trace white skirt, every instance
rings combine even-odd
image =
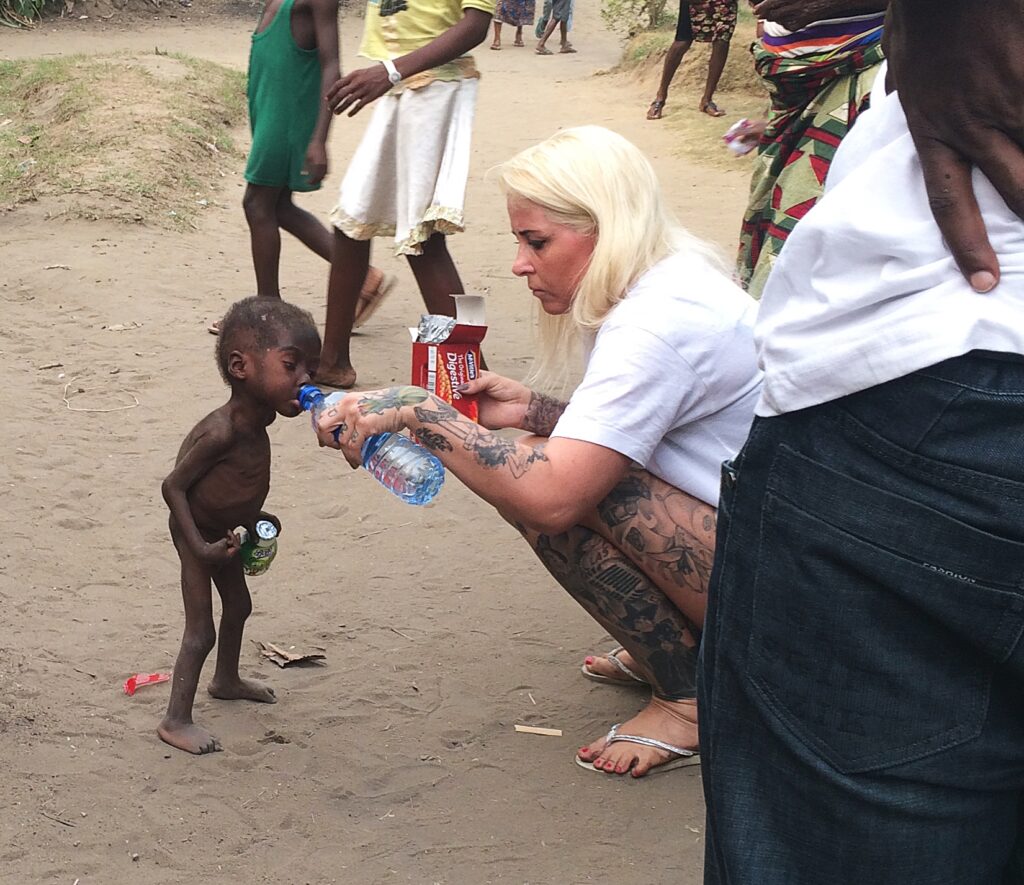
[[[451,81],[436,80],[423,87],[385,95],[379,100],[365,133],[352,158],[341,185],[339,202],[330,215],[331,223],[349,238],[363,241],[380,236],[394,236],[396,255],[422,255],[422,245],[435,233],[449,234],[465,230],[463,213],[478,82],[474,77]]]

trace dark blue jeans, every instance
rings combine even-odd
[[[831,403],[756,422],[741,454],[724,471],[716,557],[703,640],[699,694],[703,772],[709,819],[705,882],[721,885],[1003,885],[1024,882],[1017,845],[1024,820],[1024,483],[1024,360],[976,352]]]

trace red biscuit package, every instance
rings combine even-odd
[[[480,369],[480,344],[486,333],[484,295],[455,295],[457,318],[424,314],[418,327],[409,329],[413,339],[411,384],[422,387],[452,405],[459,411],[474,421],[478,420],[478,407],[476,397],[460,394],[456,389],[462,384],[478,376]]]

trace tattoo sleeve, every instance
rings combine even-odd
[[[360,413],[364,415],[373,414],[380,414],[391,408],[397,409],[407,405],[413,405],[424,402],[430,396],[424,389],[413,386],[403,386],[390,388],[375,395],[368,395],[361,398],[358,404]]]
[[[473,454],[476,461],[487,469],[507,468],[515,479],[522,477],[536,461],[547,461],[542,446],[532,447],[521,446],[467,420],[454,408],[435,399],[432,408],[425,406],[415,406],[414,413],[418,421],[427,426],[416,428],[415,433],[418,440],[423,440],[425,445],[435,450],[450,451],[452,447],[449,436],[461,442],[463,449]],[[446,432],[447,436],[432,429],[428,425],[434,425]]]
[[[550,436],[558,420],[564,411],[567,404],[543,394],[531,390],[531,398],[528,404],[522,425],[522,429],[540,436]]]

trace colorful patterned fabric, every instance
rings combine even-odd
[[[512,26],[523,26],[533,24],[535,15],[535,0],[499,0],[493,20]]]
[[[878,41],[884,21],[884,12],[819,21],[793,33],[773,22],[765,22],[765,31],[762,41],[762,47],[765,52],[782,57],[798,57],[829,52],[839,49],[850,50],[873,43]]]
[[[697,42],[730,42],[736,26],[738,0],[697,0],[689,4],[693,38]]]
[[[748,206],[741,228],[738,271],[741,282],[754,297],[759,297],[775,260],[790,232],[821,196],[826,175],[838,145],[865,106],[883,58],[879,40],[851,51],[795,59],[779,57],[754,44],[754,65],[771,93],[772,106],[767,129],[760,140]]]

